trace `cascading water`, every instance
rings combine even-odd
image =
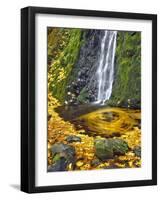
[[[101,42],[101,49],[99,63],[98,68],[96,72],[96,76],[98,84],[98,91],[96,103],[104,104],[106,100],[107,100],[110,98],[112,91],[112,87],[114,75],[114,63],[115,55],[116,43],[117,31],[110,31],[106,30],[105,32],[104,30],[104,35]]]

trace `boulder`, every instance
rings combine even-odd
[[[128,149],[128,145],[123,139],[119,139],[117,138],[115,139],[108,139],[111,143],[113,149],[113,153],[116,155],[123,155],[127,152],[129,148]]]
[[[95,159],[91,161],[91,165],[93,166],[97,166],[101,163],[99,159]]]
[[[117,139],[113,139],[109,138],[111,139],[96,139],[94,144],[95,148],[95,153],[98,158],[102,160],[110,159],[114,157],[116,155],[123,155],[127,152],[129,148],[128,149],[128,145],[124,140],[116,138]]]
[[[51,151],[53,155],[60,153],[58,154],[63,153],[67,155],[65,156],[74,156],[75,155],[75,151],[74,147],[71,146],[66,144],[61,143],[57,143],[53,145],[52,144]]]
[[[64,158],[58,158],[60,159],[56,160],[57,161],[53,164],[49,166],[48,167],[48,172],[62,171],[66,171],[66,170],[68,163],[66,159]]]
[[[68,143],[77,142],[81,142],[81,138],[77,136],[73,135],[71,135],[67,137],[66,140]]]
[[[134,152],[137,157],[141,157],[141,147],[140,146],[136,146],[133,151],[134,151]]]
[[[74,147],[71,146],[66,144],[60,143],[56,143],[58,144],[54,144],[51,148],[52,155],[53,159],[53,162],[52,169],[48,169],[51,171],[55,170],[59,171],[59,168],[61,172],[62,171],[66,170],[67,165],[71,163],[75,163],[75,151]],[[62,167],[60,166],[62,163]]]
[[[108,159],[113,158],[114,154],[113,153],[113,149],[111,143],[112,142],[110,142],[106,139],[96,139],[94,144],[95,148],[95,153],[98,158],[102,160],[104,160]]]

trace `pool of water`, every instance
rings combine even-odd
[[[105,137],[107,137],[120,136],[128,131],[133,129],[133,127],[138,126],[136,127],[141,127],[141,111],[139,110],[129,109],[114,107],[95,105],[82,105],[78,106],[62,107],[57,108],[57,111],[61,117],[65,120],[69,121],[73,124],[75,125],[76,129],[85,129],[87,134],[92,135],[99,135]]]

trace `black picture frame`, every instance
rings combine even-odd
[[[90,10],[61,9],[59,8],[31,7],[21,8],[21,190],[28,193],[47,192],[91,189],[125,187],[138,186],[157,185],[157,15],[151,14],[128,13],[118,12],[113,12]],[[129,181],[115,182],[97,183],[81,184],[71,185],[49,186],[36,187],[35,184],[35,137],[35,92],[35,15],[39,13],[40,14],[57,14],[64,15],[81,16],[117,18],[127,19],[152,20],[152,179],[150,180]]]

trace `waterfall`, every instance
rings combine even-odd
[[[104,33],[104,35],[101,42],[101,50],[100,55],[98,68],[96,72],[96,76],[98,84],[98,91],[96,103],[99,103],[104,104],[106,100],[107,100],[110,98],[112,91],[112,87],[114,75],[114,63],[115,55],[116,43],[117,31],[111,31],[105,30]]]

